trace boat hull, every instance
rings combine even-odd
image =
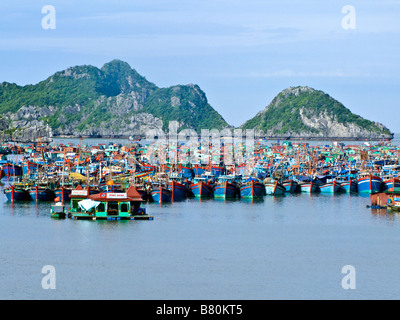
[[[240,187],[240,197],[243,198],[247,198],[251,199],[256,198],[260,198],[264,196],[266,192],[265,189],[264,185],[260,183],[253,181],[249,183]]]
[[[319,186],[319,187],[321,193],[334,194],[338,193],[345,192],[344,188],[339,183],[335,182],[329,182],[331,183],[326,183],[322,185]]]
[[[192,184],[190,188],[194,196],[194,197],[203,198],[210,198],[214,196],[214,191],[212,186],[202,181],[194,184]]]
[[[56,197],[54,192],[49,189],[45,189],[39,188],[38,189],[32,188],[34,189],[30,189],[29,194],[32,201],[54,201],[55,197]]]
[[[184,177],[182,178],[190,179],[194,176],[194,172],[193,172],[192,168],[181,166],[179,169],[180,174]]]
[[[284,195],[286,191],[286,188],[282,185],[277,182],[273,183],[267,183],[265,186],[265,190],[267,195],[273,195],[275,196],[280,195]]]
[[[341,185],[345,192],[348,193],[356,193],[358,191],[357,184],[355,181],[352,180],[347,182],[342,182]]]
[[[12,190],[11,188],[8,188],[4,190],[4,193],[7,198],[8,201],[31,201],[29,193],[27,190],[17,189]]]
[[[169,189],[171,190],[172,194],[172,198],[173,200],[177,200],[186,198],[187,194],[187,187],[184,185],[176,181],[170,181],[169,184]]]
[[[228,182],[224,182],[215,186],[214,191],[214,197],[217,198],[236,198],[237,191],[236,186],[237,185]]]
[[[395,188],[400,188],[400,180],[398,179],[391,179],[383,182],[382,189],[383,191],[392,190]]]
[[[222,175],[223,175],[225,171],[226,170],[222,167],[213,166],[212,169],[212,175],[214,175],[216,179],[217,178]]]
[[[315,183],[303,183],[305,184],[300,184],[301,192],[304,193],[315,193],[319,191],[319,188],[317,184]]]
[[[172,191],[166,188],[156,188],[152,190],[151,190],[150,194],[153,201],[161,203],[170,202],[172,201]]]
[[[370,194],[380,192],[382,187],[382,181],[379,177],[373,176],[369,177],[359,179],[357,183],[358,187],[358,192],[361,193],[366,193]]]
[[[298,183],[292,180],[288,181],[283,182],[283,185],[288,193],[295,193],[297,192],[299,187]]]
[[[23,174],[26,175],[33,174],[31,173],[36,173],[38,171],[39,165],[35,163],[31,162],[27,161],[29,162],[23,164],[22,168],[23,170]]]
[[[3,166],[3,171],[5,176],[22,176],[23,172],[22,167],[17,165],[13,165],[8,163],[4,165]]]
[[[65,202],[70,201],[71,189],[61,188],[56,190],[55,191],[55,197],[59,198],[61,202]]]

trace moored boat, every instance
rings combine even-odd
[[[400,188],[400,178],[396,177],[384,177],[383,179],[383,183],[382,188],[384,191],[387,190],[391,191],[392,190],[395,188]]]
[[[346,193],[356,193],[358,190],[358,186],[356,182],[352,179],[349,180],[341,182],[340,183]]]
[[[214,195],[214,191],[213,187],[210,183],[206,182],[206,178],[197,177],[191,185],[190,188],[194,196],[194,197],[201,198],[212,198]]]
[[[343,192],[344,194],[345,190],[340,183],[333,180],[334,181],[323,183],[325,184],[319,185],[320,192],[323,193],[325,193],[334,194]]]
[[[287,181],[283,181],[282,185],[285,187],[286,191],[286,192],[291,193],[297,193],[295,192],[299,191],[299,185],[296,181],[292,180],[285,180]]]
[[[266,195],[272,195],[276,196],[280,195],[284,195],[286,191],[286,188],[281,184],[277,181],[275,181],[271,180],[264,183]]]
[[[370,193],[368,194],[376,193],[380,191],[381,191],[382,185],[382,179],[379,177],[375,175],[371,174],[363,174],[365,175],[361,175],[357,182],[358,190],[359,193]]]
[[[70,200],[70,196],[72,191],[72,188],[68,187],[60,187],[54,191],[56,197],[58,197],[62,203],[71,201]]]
[[[178,200],[186,198],[187,194],[187,188],[184,184],[174,180],[170,180],[168,185],[168,189],[170,189],[172,194],[172,200]]]
[[[393,202],[388,205],[388,209],[390,209],[392,211],[396,212],[400,212],[400,203],[398,200],[397,202]]]
[[[252,178],[247,179],[245,182],[240,188],[240,197],[243,198],[248,198],[250,199],[259,198],[263,197],[266,193],[264,185],[259,181]]]
[[[12,185],[11,186],[4,189],[4,193],[7,198],[7,200],[11,202],[20,201],[29,201],[31,200],[28,189],[28,186],[24,184],[20,184],[16,183]]]
[[[320,189],[317,183],[313,181],[309,181],[311,182],[303,182],[299,184],[300,188],[301,188],[301,192],[306,193],[315,193],[319,191],[320,191]]]
[[[27,161],[23,163],[22,168],[24,176],[25,175],[29,175],[37,172],[41,165],[27,160]]]
[[[233,183],[226,180],[225,181],[221,181],[217,183],[214,187],[214,197],[217,198],[224,198],[222,199],[231,198],[236,198],[237,193],[237,189],[236,184]]]
[[[52,190],[45,186],[39,186],[38,185],[31,187],[29,190],[29,194],[32,201],[54,201],[54,200],[56,197],[55,193]]]
[[[4,176],[10,177],[11,176],[21,176],[23,175],[23,171],[21,166],[10,163],[5,163],[2,168],[2,169],[4,172]]]
[[[162,203],[172,202],[172,191],[169,189],[165,187],[161,186],[154,188],[150,191],[150,193],[152,201]]]

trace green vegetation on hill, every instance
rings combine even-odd
[[[180,85],[168,88],[161,88],[156,90],[147,100],[144,106],[143,111],[151,114],[159,118],[163,119],[163,130],[167,130],[170,121],[177,121],[184,124],[183,128],[202,129],[211,129],[215,128],[220,129],[226,127],[227,124],[223,118],[208,104],[207,99],[204,93],[197,85],[183,86]]]
[[[278,94],[266,108],[266,109],[259,113],[253,118],[244,123],[242,129],[255,129],[272,132],[277,135],[282,135],[290,133],[299,133],[306,132],[314,134],[318,134],[322,129],[318,129],[318,126],[312,127],[303,121],[304,116],[309,119],[315,118],[328,117],[334,122],[345,125],[351,124],[359,127],[371,132],[381,133],[391,135],[390,131],[385,128],[383,129],[377,126],[374,122],[364,119],[360,116],[354,114],[342,104],[325,93],[306,87],[296,87],[287,89]]]
[[[0,85],[0,114],[15,113],[23,106],[32,106],[36,108],[47,108],[52,109],[49,113],[39,119],[47,122],[52,129],[72,127],[74,131],[82,131],[89,128],[98,128],[101,124],[105,127],[110,120],[118,118],[122,127],[129,122],[127,117],[139,113],[148,113],[161,119],[164,125],[164,129],[168,127],[168,122],[173,120],[180,121],[182,128],[193,128],[199,132],[202,128],[215,128],[220,129],[228,125],[223,119],[208,103],[204,93],[198,86],[180,86],[168,88],[159,88],[138,73],[125,62],[118,60],[114,60],[99,69],[93,66],[77,66],[57,73],[47,79],[35,85],[20,86],[5,82]],[[180,101],[179,105],[174,102]]]

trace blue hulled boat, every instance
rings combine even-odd
[[[333,181],[324,183],[321,185],[319,185],[320,192],[323,193],[335,194],[336,193],[344,193],[345,191],[345,190],[341,185],[341,184],[337,182],[335,180]]]
[[[36,201],[54,201],[54,200],[56,197],[54,192],[48,188],[46,187],[34,186],[30,188],[29,193],[31,200]]]
[[[26,175],[32,174],[37,172],[41,165],[27,160],[22,166],[23,174]]]
[[[2,169],[4,173],[5,176],[21,176],[23,175],[23,171],[21,166],[9,163],[5,163],[2,167]]]
[[[299,184],[300,188],[301,188],[301,192],[306,193],[315,193],[319,191],[319,186],[316,182],[312,181],[308,182],[303,182]]]
[[[154,202],[164,203],[167,202],[171,202],[172,200],[172,192],[170,189],[163,187],[159,187],[152,189],[150,192],[151,197]]]
[[[248,178],[245,182],[240,188],[240,197],[243,198],[249,198],[251,199],[256,198],[260,198],[264,196],[266,194],[264,185],[260,182],[260,181],[253,178]]]
[[[70,201],[70,197],[72,190],[72,188],[61,187],[57,189],[56,189],[54,193],[55,193],[55,197],[60,199],[60,202],[68,202]]]
[[[370,174],[365,174],[367,175],[363,175],[358,179],[357,183],[358,187],[358,192],[361,193],[366,193],[370,194],[380,192],[382,187],[382,180],[380,177]]]
[[[211,183],[208,183],[206,178],[204,177],[198,177],[194,179],[194,183],[191,184],[190,188],[194,196],[200,198],[210,198],[214,196],[214,189]]]
[[[7,198],[7,200],[11,202],[18,201],[31,201],[30,196],[28,190],[23,186],[17,184],[11,186],[4,189],[4,193]]]
[[[299,185],[296,181],[292,180],[287,180],[282,183],[282,184],[285,188],[287,193],[295,193],[299,191]]]
[[[229,182],[226,180],[217,183],[214,188],[214,197],[217,198],[236,198],[237,192],[237,187],[235,183]]]
[[[387,178],[383,178],[383,182],[382,189],[384,191],[391,191],[395,188],[400,188],[400,178],[396,177],[385,177]]]
[[[188,190],[186,186],[182,183],[174,180],[170,180],[168,186],[169,190],[171,190],[172,194],[172,199],[175,200],[183,199],[187,197]]]
[[[267,182],[263,185],[265,185],[265,189],[266,195],[273,195],[275,196],[280,195],[284,195],[286,191],[286,188],[281,184],[277,181],[269,181],[271,182]]]
[[[352,179],[346,181],[344,181],[340,183],[343,188],[344,189],[346,193],[356,193],[358,190],[357,182]]]

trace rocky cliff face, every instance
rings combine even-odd
[[[354,139],[390,139],[394,136],[384,125],[364,119],[361,117],[352,113],[339,102],[323,92],[315,90],[309,87],[293,87],[285,90],[278,94],[268,106],[254,117],[241,126],[244,129],[254,129],[258,135],[274,138],[307,138],[318,139],[331,138]]]
[[[0,84],[0,112],[5,118],[10,119],[9,127],[14,133],[14,138],[25,139],[29,137],[33,140],[46,134],[48,137],[64,135],[73,137],[86,136],[144,136],[151,130],[167,130],[169,121],[178,121],[181,129],[193,129],[199,132],[203,129],[221,129],[229,125],[208,103],[204,92],[197,85],[177,86],[169,88],[159,88],[139,74],[126,63],[119,60],[115,60],[104,65],[101,69],[91,66],[85,66],[73,67],[57,73],[36,85],[21,87],[14,84],[4,83]]]

